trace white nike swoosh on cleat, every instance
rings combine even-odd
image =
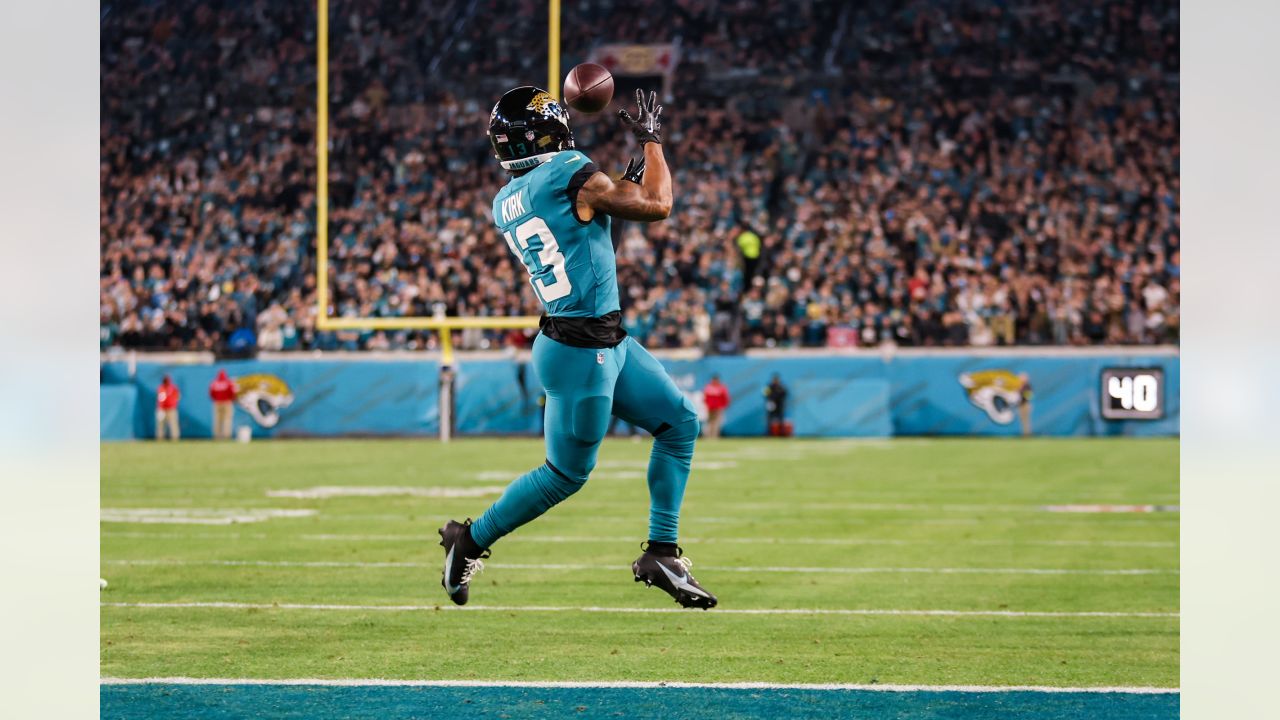
[[[687,573],[681,576],[677,576],[669,570],[662,563],[657,563],[662,572],[670,579],[677,589],[709,599],[710,597],[707,593],[688,582],[689,577]]]
[[[457,593],[461,588],[461,586],[451,586],[447,580],[451,575],[451,566],[456,545],[451,547],[445,558],[444,578],[446,593],[451,596]]]

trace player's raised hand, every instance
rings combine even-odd
[[[619,117],[622,123],[628,127],[637,139],[641,146],[648,142],[661,143],[661,139],[658,133],[661,126],[660,117],[663,107],[657,104],[656,92],[650,91],[647,101],[642,90],[636,89],[636,97],[638,109],[637,114],[634,118],[624,109],[619,110]]]
[[[642,158],[637,162],[635,158],[630,158],[628,163],[620,179],[642,185],[645,168],[645,160]]]

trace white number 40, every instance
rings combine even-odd
[[[1122,409],[1149,412],[1156,410],[1158,402],[1158,389],[1156,377],[1149,374],[1140,374],[1130,377],[1110,377],[1108,383],[1108,394],[1113,398],[1119,400]]]
[[[510,231],[503,234],[511,251],[521,259],[531,277],[530,283],[544,304],[567,296],[573,290],[564,269],[565,259],[559,248],[557,240],[543,219],[535,216],[516,226],[514,237]],[[545,270],[550,270],[551,280],[547,280]],[[535,254],[526,256],[523,250],[530,250]],[[529,242],[536,237],[536,243]]]

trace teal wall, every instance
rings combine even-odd
[[[1025,373],[1033,384],[1032,425],[1037,434],[1061,436],[1177,435],[1179,431],[1179,357],[1136,352],[1105,355],[952,354],[900,355],[892,359],[870,356],[717,357],[663,361],[680,387],[700,405],[700,388],[717,372],[734,397],[725,419],[725,435],[761,435],[766,427],[762,389],[777,372],[790,389],[788,412],[798,436],[829,437],[908,435],[1016,435],[1022,431],[1015,412],[1008,412],[1000,400],[985,404],[961,379],[992,370],[1007,378]],[[179,416],[184,437],[209,437],[213,413],[206,389],[219,367],[257,391],[237,404],[235,423],[251,427],[256,437],[358,435],[436,435],[439,431],[438,363],[433,360],[354,360],[231,361],[214,365],[171,365],[140,360],[132,376],[124,362],[103,365],[102,439],[153,436],[155,389],[164,374],[171,374],[183,393]],[[459,434],[534,434],[540,432],[540,387],[532,366],[510,358],[462,362],[456,382],[456,427]],[[1100,402],[1102,369],[1116,367],[1157,367],[1164,371],[1164,419],[1103,421]]]

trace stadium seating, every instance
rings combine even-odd
[[[651,346],[729,350],[756,347],[876,345],[1143,344],[1177,342],[1179,319],[1178,42],[1175,3],[1065,2],[890,2],[722,3],[688,0],[669,18],[644,12],[651,3],[564,1],[565,66],[587,56],[595,28],[610,27],[620,42],[681,42],[681,59],[664,127],[678,191],[674,217],[664,224],[625,227],[618,258],[626,329]],[[261,2],[195,6],[131,1],[102,20],[101,346],[221,351],[434,347],[429,332],[315,332],[314,4]],[[404,3],[361,0],[331,3],[331,312],[352,316],[532,314],[537,302],[489,221],[489,201],[502,178],[482,132],[491,103],[507,86],[544,82],[545,17],[515,0]],[[578,142],[604,170],[619,172],[632,149],[609,117],[574,115]],[[522,342],[520,334],[474,331],[461,338],[464,348]],[[737,239],[748,230],[762,239],[759,262],[744,264]],[[498,22],[476,22],[476,7]]]

